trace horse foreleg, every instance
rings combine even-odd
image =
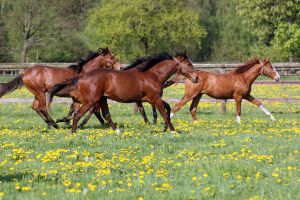
[[[107,98],[106,97],[102,97],[100,100],[100,105],[102,112],[102,114],[109,124],[110,126],[113,130],[117,130],[117,132],[120,132],[120,130],[118,130],[116,126],[113,122],[111,118],[107,102]]]
[[[176,111],[177,112],[180,108],[181,110],[181,106],[182,107],[192,98],[190,98],[186,96],[184,96],[179,103],[176,104],[172,109],[172,111],[170,115],[171,119],[174,115]]]
[[[55,123],[64,122],[68,124],[70,124],[70,121],[73,117],[72,116],[75,110],[74,105],[74,104],[73,102],[70,106],[69,110],[68,115],[67,117],[59,118],[55,121],[57,122]]]
[[[202,96],[202,93],[199,94],[199,95],[193,98],[190,108],[190,110],[193,120],[196,121],[197,119],[196,115],[197,107]]]
[[[155,106],[151,104],[152,106],[152,110],[153,120],[153,124],[156,124],[157,122],[157,112]]]
[[[170,117],[168,117],[168,115],[166,111],[164,106],[164,102],[160,99],[158,99],[155,103],[155,107],[157,108],[164,120],[167,126],[168,127],[169,127],[172,132],[174,131],[175,133],[175,130],[172,124],[171,125]],[[163,130],[166,131],[166,129]]]
[[[136,104],[138,108],[138,109],[142,116],[144,120],[144,121],[146,124],[149,123],[148,119],[145,112],[144,108],[142,104],[142,102],[136,102]]]
[[[245,97],[245,99],[254,104],[258,107],[268,116],[270,116],[271,120],[275,121],[275,119],[273,115],[269,112],[259,100],[255,99],[252,95],[247,95],[249,96]]]
[[[240,115],[241,117],[241,105],[242,99],[239,95],[238,97],[234,97],[236,105],[237,120],[237,123],[240,124],[241,122]]]

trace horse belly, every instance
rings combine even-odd
[[[120,102],[129,103],[139,101],[143,98],[144,94],[141,88],[137,86],[132,84],[132,81],[131,83],[127,83],[113,84],[117,86],[112,86],[105,90],[104,95],[105,96],[112,100]]]

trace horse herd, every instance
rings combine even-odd
[[[104,124],[103,116],[112,129],[119,131],[111,118],[107,101],[108,98],[118,102],[127,103],[136,103],[138,109],[141,113],[145,122],[148,122],[142,102],[147,102],[151,104],[155,123],[157,119],[156,109],[159,111],[165,122],[164,131],[168,128],[173,132],[176,132],[170,120],[177,111],[189,101],[192,100],[190,110],[193,120],[196,120],[196,110],[202,95],[206,94],[211,97],[218,99],[234,99],[236,104],[237,122],[240,123],[241,107],[241,100],[245,99],[259,107],[267,115],[273,120],[276,120],[269,111],[256,99],[250,93],[252,84],[258,76],[263,75],[270,77],[276,81],[281,80],[279,75],[268,59],[261,60],[253,59],[241,65],[236,69],[226,74],[213,73],[204,71],[194,71],[192,63],[185,52],[178,53],[174,56],[165,53],[139,58],[126,67],[122,67],[111,51],[107,48],[102,48],[97,52],[90,52],[86,59],[82,60],[78,63],[65,68],[37,65],[25,70],[18,76],[11,81],[0,86],[0,97],[21,87],[24,86],[35,96],[32,107],[42,118],[48,125],[59,129],[57,122],[69,122],[73,118],[72,132],[76,132],[80,118],[88,111],[87,116],[79,126],[82,127],[89,119],[93,113],[101,123]],[[56,123],[48,113],[53,96],[67,97],[72,98],[73,102],[70,108],[68,116],[57,120]],[[185,78],[187,78],[185,82],[185,91],[184,96],[179,103],[176,104],[172,110],[167,102],[162,99],[163,89]],[[167,81],[173,74],[178,75],[171,80]]]

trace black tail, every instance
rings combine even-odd
[[[23,85],[22,76],[23,76],[22,74],[18,76],[11,81],[7,83],[5,83],[1,85],[0,86],[0,97],[1,97],[17,89],[22,87]]]
[[[71,91],[72,91],[73,87],[77,82],[80,78],[81,77],[77,76],[75,77],[60,83],[54,85],[48,92],[47,98],[46,101],[47,108],[50,108],[50,105],[52,101],[54,95],[58,94],[63,96],[67,94]]]

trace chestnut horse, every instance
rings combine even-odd
[[[157,108],[165,121],[165,130],[169,127],[171,131],[175,131],[169,117],[170,111],[170,105],[161,99],[164,82],[172,75],[175,73],[179,73],[184,75],[192,81],[197,83],[197,78],[193,71],[193,66],[189,59],[184,52],[173,57],[166,53],[163,53],[149,58],[145,65],[141,65],[137,70],[119,71],[104,69],[95,70],[72,79],[67,82],[54,86],[49,94],[50,97],[58,92],[67,91],[68,95],[77,100],[78,110],[75,112],[73,121],[72,132],[76,132],[78,121],[89,109],[99,102],[101,107],[102,113],[105,118],[113,130],[116,130],[116,126],[111,119],[107,103],[107,98],[120,102],[126,103],[141,102],[148,102]],[[75,88],[70,92],[69,88]],[[79,109],[80,102],[82,104]]]
[[[220,99],[234,99],[236,104],[237,123],[240,123],[241,105],[242,99],[245,99],[259,107],[261,110],[273,120],[276,120],[271,113],[264,107],[260,101],[254,98],[251,94],[251,86],[258,76],[263,75],[270,77],[276,81],[280,81],[280,77],[276,69],[272,65],[268,59],[266,59],[261,62],[257,59],[253,59],[238,67],[237,69],[226,74],[213,73],[204,71],[200,71],[196,72],[198,77],[199,82],[197,84],[191,83],[188,79],[185,83],[185,92],[184,96],[179,103],[175,105],[172,109],[171,117],[173,117],[175,112],[177,111],[189,101],[193,98],[190,108],[190,110],[193,120],[197,120],[196,113],[197,107],[202,95],[205,94],[213,98]]]
[[[101,50],[98,52],[90,52],[86,60],[81,60],[78,64],[63,68],[37,65],[25,70],[21,74],[11,81],[7,83],[0,86],[0,97],[21,87],[24,85],[35,97],[32,108],[44,119],[48,126],[52,126],[58,129],[58,126],[50,116],[48,113],[48,110],[46,106],[46,94],[48,90],[56,84],[74,77],[80,73],[85,73],[92,70],[102,68],[115,68],[120,69],[121,65],[115,58],[113,54],[106,48]]]

